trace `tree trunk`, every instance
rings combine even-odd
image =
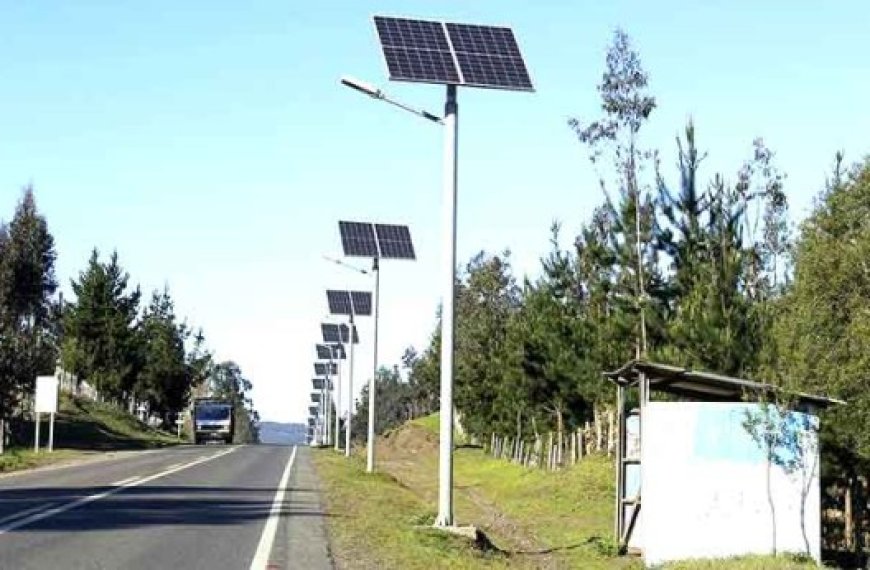
[[[771,515],[771,520],[772,542],[771,547],[773,556],[776,556],[777,551],[776,522],[775,506],[772,495],[771,482],[771,459],[768,457],[766,468],[766,478],[767,494]]]
[[[578,428],[576,436],[578,443],[578,461],[584,457],[584,453],[585,449],[584,448],[585,444],[584,437],[584,433],[582,429]]]
[[[6,427],[4,419],[0,419],[0,455],[4,454],[5,450],[5,429]]]
[[[557,450],[556,461],[557,465],[561,466],[562,464],[563,436],[564,432],[564,423],[563,415],[562,411],[560,407],[556,407],[557,425]]]
[[[855,526],[854,521],[852,489],[853,487],[853,479],[850,475],[848,478],[844,496],[844,532],[847,550],[852,552],[855,545]]]

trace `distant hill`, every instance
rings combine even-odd
[[[300,423],[289,423],[269,422],[265,421],[259,423],[259,434],[261,443],[272,444],[284,444],[289,445],[302,444],[306,443],[307,428],[306,424]]]

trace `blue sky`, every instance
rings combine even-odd
[[[776,152],[796,220],[804,216],[838,149],[854,161],[868,151],[870,74],[866,54],[870,6],[865,2],[561,2],[364,2],[224,2],[48,2],[4,3],[0,17],[0,218],[9,219],[24,184],[32,183],[58,245],[58,273],[66,287],[86,262],[90,249],[116,250],[134,280],[147,291],[168,284],[181,314],[203,329],[218,358],[235,359],[255,384],[254,401],[267,420],[303,420],[306,413],[318,323],[326,312],[324,288],[369,288],[368,279],[323,261],[321,255],[340,255],[337,219],[372,220],[411,225],[419,260],[382,264],[381,364],[395,363],[407,345],[423,346],[432,330],[438,298],[442,134],[440,128],[344,89],[337,81],[345,73],[382,85],[393,96],[439,113],[444,101],[441,87],[388,83],[370,19],[374,13],[512,26],[538,88],[535,94],[466,90],[460,92],[459,258],[463,260],[479,250],[511,249],[517,273],[536,274],[553,218],[563,220],[567,239],[601,200],[593,172],[565,120],[598,115],[596,86],[614,26],[624,27],[639,50],[659,105],[643,137],[646,145],[660,149],[668,170],[676,158],[674,140],[690,115],[696,122],[700,146],[709,152],[705,175],[720,171],[731,179],[758,135]],[[371,369],[370,322],[362,322],[356,388]]]

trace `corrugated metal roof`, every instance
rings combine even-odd
[[[699,400],[722,401],[744,401],[749,396],[763,396],[772,397],[784,395],[795,398],[801,403],[824,407],[834,404],[846,404],[844,401],[828,397],[787,391],[774,385],[702,371],[697,371],[670,365],[641,360],[632,360],[617,370],[603,373],[606,377],[617,385],[628,386],[633,385],[638,381],[640,374],[645,374],[649,380],[651,391],[658,391]]]

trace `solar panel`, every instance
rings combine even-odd
[[[364,316],[368,316],[372,314],[372,294],[369,292],[355,291],[351,291],[350,294],[352,302],[354,315]]]
[[[325,379],[321,378],[313,378],[312,381],[312,385],[315,390],[323,390],[325,386]]]
[[[332,355],[332,351],[329,345],[321,344],[317,344],[316,347],[317,358],[323,360],[327,360],[331,359]]]
[[[337,366],[335,363],[331,363],[332,365],[330,368],[329,363],[316,362],[314,364],[315,374],[319,376],[324,376],[329,374],[333,375],[337,373]]]
[[[312,427],[315,425],[316,421],[314,418],[308,418],[308,424],[311,428]]]
[[[318,392],[314,392],[310,393],[311,402],[320,402],[320,393]]]
[[[342,360],[346,359],[346,352],[343,344],[338,343],[330,345],[332,350],[332,358],[335,360]],[[340,333],[336,332],[337,336]]]
[[[375,16],[375,24],[389,72],[390,79],[404,81],[446,84],[459,84],[460,80],[455,61],[442,24],[437,22]]]
[[[313,416],[317,416],[319,412],[319,407],[315,405],[311,405],[310,407],[309,405],[309,413]]]
[[[349,343],[349,327],[345,324],[341,324],[340,326],[341,342],[345,343],[345,344]],[[358,332],[356,326],[354,326],[353,331],[353,344],[359,344],[359,339]]]
[[[343,250],[345,255],[350,256],[377,257],[378,253],[374,230],[370,223],[366,223],[343,221],[339,221],[339,227]]]
[[[327,323],[322,323],[321,327],[323,342],[328,343],[342,343],[341,339],[339,325],[335,324]]]
[[[390,79],[394,80],[514,90],[533,91],[533,86],[512,30],[502,27],[449,23],[375,16],[375,25],[387,65]]]
[[[339,314],[350,315],[352,310],[350,295],[348,291],[328,290],[326,291],[330,314]]]
[[[513,33],[509,28],[451,23],[445,24],[463,79],[463,84],[469,86],[529,91],[534,91],[532,83]]]
[[[415,259],[415,255],[408,226],[400,225],[375,224],[375,229],[381,258],[406,259]]]

